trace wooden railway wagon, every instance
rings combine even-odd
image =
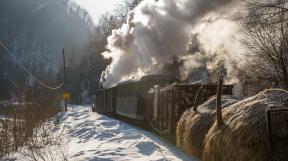
[[[116,97],[116,89],[114,86],[113,88],[105,89],[101,89],[97,91],[96,96],[92,99],[94,99],[94,106],[92,107],[93,111],[100,113],[105,114],[113,115],[115,112],[115,107],[116,101],[115,103]]]
[[[157,75],[151,75],[143,77],[138,81],[131,81],[123,82],[112,88],[98,90],[96,95],[93,99],[93,105],[92,110],[99,113],[122,116],[130,119],[139,120],[145,120],[146,109],[145,100],[147,91],[155,86],[156,84],[162,87],[167,86],[175,82],[179,82],[179,80],[175,78],[167,76]]]
[[[128,82],[117,85],[116,104],[116,114],[127,118],[141,121],[145,119],[146,109],[146,104],[145,98],[146,100],[146,95],[149,89],[153,88],[156,84],[162,87],[166,86],[175,82],[178,82],[178,80],[172,77],[165,76],[159,75],[149,75],[151,76],[146,76],[141,78],[139,81],[135,82]]]
[[[123,116],[129,118],[138,119],[142,118],[141,117],[139,110],[140,109],[137,109],[138,104],[138,100],[139,82],[134,82],[128,81],[130,82],[125,82],[118,85],[117,86],[116,99],[116,103],[115,110],[117,115]]]
[[[194,105],[198,105],[203,103],[207,100],[212,96],[216,94],[217,89],[217,85],[186,85],[174,84],[172,85],[161,89],[158,87],[156,87],[151,91],[147,93],[146,98],[147,111],[146,118],[152,128],[156,131],[160,133],[174,133],[176,128],[177,123],[182,115],[186,109],[193,107]],[[233,87],[231,84],[223,86],[222,94],[227,95],[232,95],[232,91]],[[198,94],[197,100],[195,99]]]

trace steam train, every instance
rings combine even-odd
[[[217,85],[208,84],[204,85],[198,84],[180,84],[179,80],[173,77],[158,75],[143,76],[139,81],[129,81],[123,82],[112,88],[102,89],[98,90],[93,100],[92,111],[107,115],[119,117],[135,121],[144,123],[158,133],[174,133],[178,122],[181,116],[185,110],[203,103],[210,97],[216,94],[217,89]],[[233,85],[224,85],[222,89],[222,94],[228,95],[232,95]]]

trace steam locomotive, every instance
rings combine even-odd
[[[185,110],[203,103],[210,97],[216,94],[217,89],[217,85],[208,84],[204,85],[198,84],[180,84],[179,80],[173,77],[161,75],[151,75],[142,77],[139,81],[129,81],[123,82],[114,87],[105,89],[98,90],[93,100],[92,111],[107,115],[120,117],[139,122],[148,123],[147,125],[158,133],[174,133],[178,122],[181,116]],[[233,85],[224,85],[222,89],[222,94],[228,95],[232,95]]]

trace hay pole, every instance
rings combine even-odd
[[[194,102],[193,107],[193,111],[197,111],[197,107],[198,107],[197,103],[199,98],[200,93],[201,93],[204,86],[204,84],[200,85],[202,86],[197,90],[197,92]]]
[[[224,124],[222,115],[221,104],[222,89],[223,83],[223,76],[220,76],[218,82],[217,90],[216,105],[216,111],[217,125],[219,129],[223,124]]]

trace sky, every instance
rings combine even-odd
[[[117,4],[120,4],[122,0],[71,0],[74,1],[84,8],[85,9],[86,9],[92,18],[94,23],[97,23],[99,16],[100,16],[105,13],[109,11],[112,11],[116,8]]]

